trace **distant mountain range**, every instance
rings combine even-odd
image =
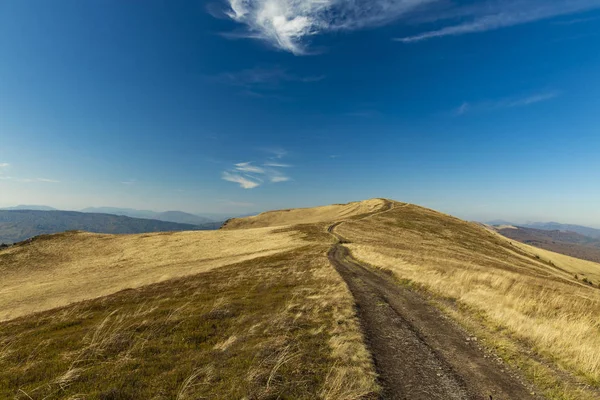
[[[173,211],[159,212],[148,210],[142,210],[129,208],[111,207],[89,207],[81,210],[72,210],[87,213],[99,213],[126,216],[134,218],[140,218],[179,223],[197,225],[201,225],[209,223],[220,223],[230,218],[247,216],[255,214],[238,215],[236,214],[212,213],[205,213],[195,214],[179,211]],[[14,207],[10,207],[0,208],[0,210],[25,210],[48,211],[58,211],[58,209],[43,205],[19,205]]]
[[[600,229],[577,225],[556,223],[557,222],[549,222],[545,223],[529,223],[522,225],[523,227],[536,229],[549,231],[550,230],[556,230],[566,232],[573,232],[596,239],[600,239]]]
[[[90,207],[82,210],[80,212],[91,213],[101,213],[126,216],[134,218],[142,218],[188,224],[198,225],[211,222],[215,222],[216,220],[180,211],[174,211],[158,212],[147,210],[141,210],[125,208],[103,207]]]
[[[13,209],[11,210],[0,210],[0,243],[14,243],[42,234],[56,233],[71,230],[82,230],[90,232],[118,234],[125,233],[138,233],[172,231],[207,230],[218,229],[222,222],[205,222],[198,224],[185,224],[151,219],[133,218],[125,216],[97,213],[87,213],[71,211],[45,210],[27,210]]]
[[[595,262],[600,262],[600,239],[578,233],[571,229],[567,230],[557,229],[538,229],[526,227],[514,226],[507,226],[508,224],[501,224],[496,227],[497,231],[508,238],[544,249]],[[543,226],[553,227],[553,225],[548,224]]]
[[[564,224],[553,222],[530,222],[523,224],[513,223],[502,220],[495,220],[487,222],[488,225],[496,226],[509,225],[540,230],[547,231],[551,231],[574,232],[587,237],[595,239],[600,239],[600,229],[593,228],[579,225],[569,224]]]
[[[0,210],[27,210],[46,211],[53,211],[58,210],[52,207],[40,205],[17,205],[19,206],[10,207],[0,208]]]

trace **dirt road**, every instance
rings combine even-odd
[[[539,398],[502,364],[485,354],[474,340],[433,306],[420,294],[393,281],[392,277],[380,271],[362,265],[352,257],[348,249],[342,244],[348,242],[334,231],[339,222],[329,227],[329,232],[339,240],[329,251],[328,258],[347,283],[355,299],[362,328],[373,357],[383,391],[382,399],[401,399],[411,400],[456,399],[515,400]]]

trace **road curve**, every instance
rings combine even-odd
[[[539,398],[504,365],[487,356],[467,334],[427,301],[421,294],[394,282],[393,278],[385,273],[363,265],[353,258],[348,249],[342,245],[348,242],[334,230],[342,221],[331,225],[327,230],[338,239],[328,252],[329,260],[347,284],[354,297],[358,314],[368,347],[373,357],[382,390],[381,399],[392,400],[476,399],[495,400],[521,400]],[[394,205],[389,201],[384,208],[373,215],[390,210]]]

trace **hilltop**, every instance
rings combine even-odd
[[[595,399],[600,392],[600,345],[596,317],[600,312],[600,265],[514,242],[483,226],[415,205],[380,199],[348,204],[267,212],[257,216],[232,219],[219,231],[110,235],[75,232],[50,235],[0,251],[2,322],[0,326],[0,397],[30,399],[88,396],[94,398],[216,398],[373,399],[378,397],[422,399],[507,398]]]

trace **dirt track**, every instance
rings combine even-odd
[[[379,376],[383,399],[408,399],[412,400],[455,399],[515,400],[539,398],[503,365],[485,354],[468,335],[433,306],[419,293],[395,283],[391,277],[384,273],[362,265],[353,259],[348,249],[342,245],[347,241],[334,231],[339,222],[329,227],[329,232],[337,238],[338,242],[332,246],[328,254],[329,259],[348,285],[355,299],[361,324]]]

